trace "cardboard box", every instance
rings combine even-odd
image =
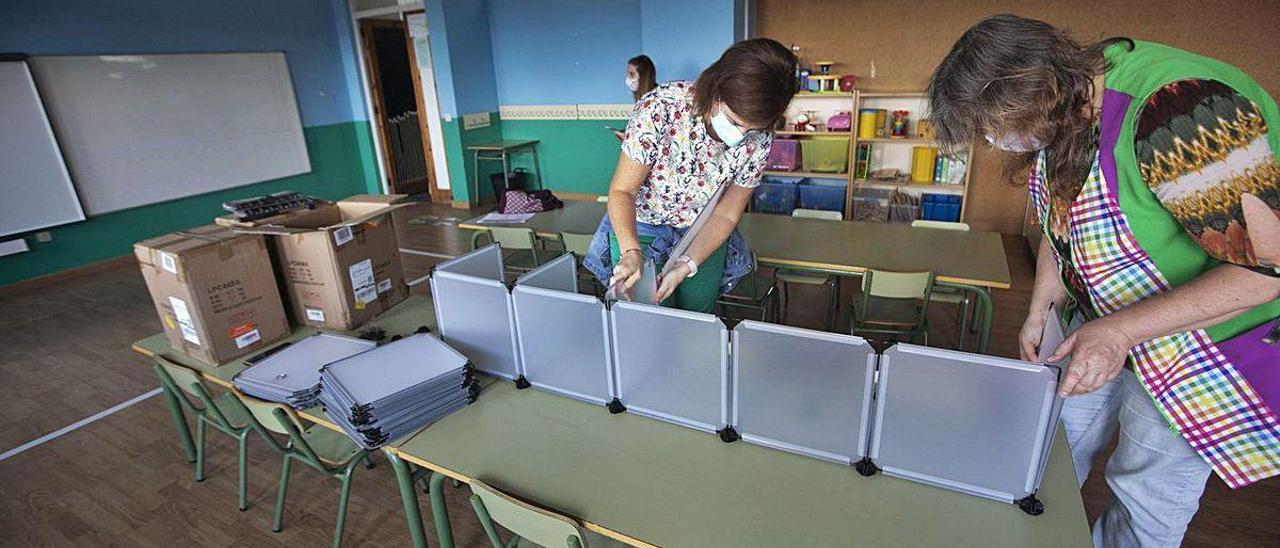
[[[352,330],[408,297],[408,289],[404,280],[396,233],[391,213],[402,205],[403,195],[357,195],[334,203],[322,202],[312,209],[288,213],[253,222],[238,221],[231,217],[220,217],[217,223],[235,227],[236,232],[270,235],[272,254],[281,277],[291,315],[295,323],[333,330]]]
[[[262,348],[289,335],[290,330],[265,241],[262,236],[236,233],[226,227],[207,225],[154,238],[135,244],[134,251],[167,337],[172,347],[208,364],[217,365]]]

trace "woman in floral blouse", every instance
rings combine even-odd
[[[762,175],[773,138],[771,130],[798,89],[794,76],[797,60],[789,49],[770,39],[752,39],[734,44],[694,82],[677,81],[661,85],[640,99],[631,116],[609,192],[608,215],[602,220],[585,263],[602,281],[623,283],[629,289],[639,278],[644,258],[653,258],[660,268],[669,260],[679,262],[660,279],[656,299],[667,305],[695,311],[711,312],[718,295],[730,289],[750,268],[750,254],[735,228]],[[667,256],[720,187],[726,185],[725,193],[684,256]]]

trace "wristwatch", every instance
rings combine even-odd
[[[683,255],[678,258],[678,261],[682,262],[688,266],[690,270],[689,274],[685,277],[692,278],[697,274],[698,270],[698,266],[696,262],[688,255]]]

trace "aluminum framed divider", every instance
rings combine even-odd
[[[441,338],[469,358],[477,370],[511,380],[517,380],[521,373],[514,316],[510,290],[503,280],[502,252],[498,244],[491,244],[437,265],[431,273],[431,289],[436,319]]]
[[[868,443],[877,356],[874,348],[863,338],[747,320],[732,328],[732,424],[743,441],[852,466],[864,457]]]
[[[518,278],[512,294],[520,360],[525,378],[532,386],[562,395],[616,408],[616,386],[613,373],[613,358],[610,343],[608,312],[604,303],[596,297],[577,293],[577,265],[573,255],[565,254]]]
[[[612,304],[610,311],[618,396],[627,411],[692,428],[737,438],[728,424],[729,397],[729,331],[717,316],[651,305],[619,301]]]
[[[873,431],[868,456],[886,474],[1009,503],[1015,503],[1032,515],[1043,513],[1043,505],[1035,498],[1056,430],[1061,400],[1056,394],[1060,371],[1056,366],[1033,364],[1014,360],[898,343],[883,352],[880,358]]]

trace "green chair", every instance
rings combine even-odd
[[[280,479],[272,530],[279,533],[282,529],[283,513],[290,471],[290,463],[296,459],[324,474],[341,481],[338,513],[333,540],[333,547],[338,548],[341,544],[351,486],[352,474],[357,464],[363,461],[368,469],[374,467],[367,451],[359,447],[344,434],[322,427],[304,428],[296,413],[290,408],[281,404],[262,401],[242,394],[237,395],[260,425],[269,431],[287,436],[289,441],[282,446],[275,442],[276,448],[283,453]],[[263,431],[265,437],[274,441],[274,437]]]
[[[932,272],[899,272],[868,270],[863,274],[861,299],[854,299],[851,323],[851,334],[890,335],[895,341],[897,336],[922,337],[924,344],[928,345],[927,311],[933,287],[934,276]]]
[[[471,481],[470,486],[473,493],[470,500],[480,522],[494,548],[515,548],[532,544],[548,548],[579,548],[587,546],[584,530],[573,520],[560,514],[528,504],[499,491],[479,481]],[[496,522],[515,534],[509,542],[503,543],[494,524]]]
[[[535,233],[532,229],[516,227],[499,227],[493,226],[481,231],[476,231],[473,235],[471,245],[472,249],[476,249],[482,236],[487,235],[491,242],[498,243],[504,253],[503,263],[505,268],[508,272],[521,273],[537,268],[540,264],[539,250]],[[507,253],[511,251],[528,251],[528,253]]]
[[[719,297],[717,303],[721,308],[722,315],[728,316],[727,309],[745,309],[759,311],[761,321],[768,321],[777,318],[776,285],[774,279],[757,276],[758,266],[756,254],[752,251],[751,260],[751,270],[737,285],[732,291]]]
[[[175,400],[182,406],[196,415],[195,465],[195,482],[204,481],[204,469],[206,448],[205,439],[206,426],[211,426],[216,430],[236,439],[238,446],[238,508],[242,511],[247,510],[247,438],[252,429],[253,419],[232,393],[226,393],[216,398],[210,394],[197,373],[185,367],[173,363],[157,355],[154,368],[163,388],[171,402]],[[175,420],[180,417],[175,412]]]
[[[839,278],[833,275],[816,274],[780,269],[775,274],[775,279],[778,287],[779,311],[780,322],[785,316],[785,312],[787,308],[788,284],[794,284],[814,286],[826,286],[829,293],[829,300],[826,318],[826,329],[829,331],[834,329],[833,325],[839,297]],[[792,217],[833,221],[841,221],[843,218],[841,212],[809,209],[795,209],[792,213]]]
[[[931,301],[957,305],[957,349],[963,349],[965,338],[970,326],[976,330],[977,322],[975,318],[972,324],[969,322],[971,299],[969,291],[949,286],[936,286],[933,290]],[[915,220],[910,224],[914,228],[960,231],[967,232],[971,229],[967,223],[928,220]],[[973,313],[977,314],[976,305],[973,309]]]
[[[592,289],[593,294],[600,295],[601,288],[594,275],[583,268],[583,262],[589,251],[590,245],[594,238],[594,234],[581,234],[565,232],[560,232],[559,238],[564,250],[574,254],[577,264],[579,281],[587,281]]]

